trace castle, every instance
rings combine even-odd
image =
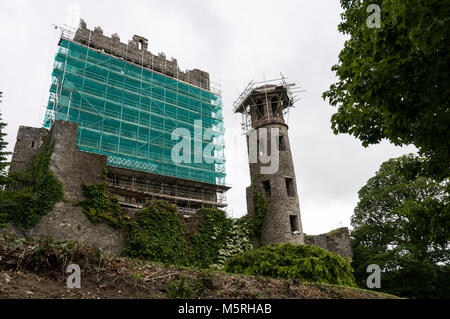
[[[104,36],[101,28],[89,29],[83,19],[75,33],[62,29],[54,64],[50,94],[42,129],[20,126],[12,160],[11,171],[24,171],[45,141],[54,145],[49,167],[64,185],[66,201],[57,203],[53,211],[44,216],[32,230],[9,229],[13,232],[35,236],[41,234],[51,235],[56,239],[76,239],[98,247],[109,253],[119,253],[123,245],[122,235],[105,225],[92,225],[77,206],[72,205],[83,199],[82,185],[103,182],[102,172],[107,171],[108,192],[116,195],[122,208],[137,212],[149,198],[158,198],[176,204],[180,214],[193,215],[200,207],[223,208],[227,206],[225,193],[231,188],[225,182],[224,130],[221,95],[211,85],[208,73],[197,69],[181,72],[175,59],[168,60],[163,53],[155,55],[148,51],[148,39],[135,35],[127,44],[120,42],[118,35]],[[254,194],[261,193],[267,205],[267,211],[262,228],[261,244],[284,242],[313,244],[351,258],[348,229],[317,236],[305,236],[302,227],[296,180],[288,135],[288,127],[284,120],[284,114],[294,103],[288,84],[282,82],[278,85],[251,86],[241,95],[233,111],[244,114],[249,152],[251,184],[247,189],[248,215],[255,215]],[[190,136],[189,145],[195,145],[188,161],[177,161],[180,153],[174,155],[173,150],[179,141],[171,134],[180,127]],[[279,156],[276,170],[261,174],[268,166],[260,161],[262,154],[273,159],[274,149]],[[212,152],[203,151],[212,146]],[[203,132],[210,137],[204,139]],[[203,160],[196,161],[199,155]]]
[[[162,52],[157,56],[147,51],[148,40],[136,34],[128,44],[121,43],[117,34],[110,37],[104,36],[101,28],[88,29],[82,19],[75,35],[63,30],[55,59],[51,92],[43,127],[50,129],[56,120],[63,120],[78,124],[77,144],[81,151],[106,155],[109,174],[108,181],[110,191],[124,198],[133,198],[136,203],[142,203],[151,195],[177,204],[180,210],[189,211],[201,207],[226,207],[225,193],[229,188],[225,183],[224,131],[221,98],[219,93],[210,90],[209,74],[199,70],[181,72],[175,59],[167,60]],[[194,143],[200,143],[201,147],[195,148],[192,155],[202,151],[209,142],[195,136],[195,131],[210,132],[213,137],[214,151],[209,162],[175,164],[171,152],[177,141],[172,138],[172,132],[177,128],[183,128],[189,131]]]

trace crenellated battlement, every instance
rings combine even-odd
[[[181,71],[178,65],[177,59],[172,58],[168,60],[162,51],[156,55],[151,53],[148,49],[149,41],[144,37],[136,35],[126,43],[121,42],[120,38],[116,33],[111,35],[111,37],[105,36],[101,27],[96,27],[92,30],[88,29],[85,21],[81,18],[79,26],[72,40],[76,42],[101,51],[127,61],[132,62],[141,66],[164,74],[177,79],[194,85],[206,90],[210,91],[210,82],[209,73],[198,69]]]

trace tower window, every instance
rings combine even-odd
[[[273,96],[275,97],[272,97],[271,101],[272,113],[273,117],[277,117],[279,116],[278,109],[278,104],[279,100],[277,96]]]
[[[288,196],[295,196],[294,186],[293,179],[294,178],[285,178],[286,188]]]
[[[278,139],[279,152],[280,151],[285,151],[286,149],[285,145],[284,136],[282,135],[280,135]]]
[[[141,50],[143,49],[143,42],[141,39],[138,43],[138,49]]]
[[[35,148],[34,147],[35,142],[33,141],[32,140],[31,148]]]
[[[297,232],[299,232],[298,221],[298,216],[296,215],[290,215],[289,217],[290,221],[290,225],[291,231],[292,233]]]
[[[264,106],[261,100],[257,100],[256,103],[256,107],[257,115],[258,119],[260,119],[264,117]]]
[[[267,181],[263,181],[262,184],[267,197],[271,197],[271,191],[270,180],[265,180]]]

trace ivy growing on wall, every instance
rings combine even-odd
[[[204,268],[211,267],[221,269],[226,259],[253,248],[251,241],[252,235],[252,228],[248,218],[244,217],[239,219],[231,219],[227,217],[225,211],[218,209],[204,208],[198,212],[203,215],[203,222],[200,224],[198,233],[194,233],[190,239],[192,246],[189,256],[189,265]]]
[[[123,227],[128,217],[122,213],[117,197],[108,195],[106,183],[105,182],[91,185],[82,184],[82,192],[86,199],[76,204],[77,205],[83,207],[83,211],[92,223],[96,224],[102,222],[106,223],[115,229],[119,229]]]
[[[254,197],[255,217],[254,215],[253,222],[253,231],[256,238],[260,239],[261,235],[262,227],[267,211],[267,205],[264,200],[264,198],[261,193],[262,192],[255,192]]]
[[[117,229],[122,228],[126,229],[127,236],[123,255],[159,262],[204,268],[223,268],[224,263],[228,258],[253,248],[252,239],[259,238],[267,207],[261,193],[255,193],[255,218],[250,218],[246,216],[236,220],[230,219],[222,209],[203,208],[198,211],[201,221],[197,231],[189,235],[186,231],[186,225],[181,222],[176,206],[167,202],[159,200],[152,200],[147,203],[147,207],[139,212],[135,220],[130,220],[122,214],[116,198],[108,196],[106,183],[90,185],[83,185],[83,193],[86,199],[78,204],[83,207],[83,211],[93,223],[104,222]]]
[[[0,209],[3,213],[3,222],[12,222],[16,224],[20,224],[27,228],[34,226],[40,219],[43,216],[52,210],[55,204],[63,199],[64,195],[64,188],[62,182],[58,180],[54,174],[50,169],[50,161],[53,150],[53,145],[45,141],[24,174],[11,174],[12,183],[20,183],[26,185],[32,185],[16,191],[5,191],[0,193]]]
[[[204,214],[204,220],[199,229],[199,233],[193,234],[191,240],[193,248],[190,257],[190,264],[195,266],[206,267],[223,268],[224,262],[233,256],[253,248],[252,240],[260,241],[261,231],[267,210],[267,206],[261,192],[254,192],[254,199],[255,213],[253,217],[247,216],[235,220],[227,218],[226,213],[219,209],[203,209],[199,211]]]
[[[254,193],[253,199],[254,207],[254,216],[247,215],[241,218],[244,220],[242,221],[245,231],[247,231],[251,239],[257,243],[259,243],[261,238],[262,228],[263,224],[267,211],[267,205],[261,192],[259,191]]]
[[[37,211],[41,214],[37,219],[32,221],[33,226],[38,221],[40,217],[51,211],[56,203],[63,199],[64,195],[64,190],[63,183],[59,181],[49,167],[54,145],[47,143],[43,143],[41,149],[37,154],[31,166],[31,173],[36,186]]]
[[[140,212],[136,220],[128,223],[128,235],[125,248],[123,252],[125,256],[142,258],[148,260],[173,264],[185,264],[185,257],[187,245],[185,238],[186,226],[180,222],[178,215],[176,206],[167,202],[156,200],[152,200],[147,207]]]
[[[127,256],[141,258],[152,261],[204,268],[212,267],[221,269],[225,260],[232,256],[252,248],[250,237],[250,229],[244,219],[234,220],[227,218],[226,213],[219,209],[204,208],[199,210],[198,214],[202,219],[197,231],[189,235],[186,231],[186,225],[180,221],[176,206],[163,201],[154,200],[147,202],[148,206],[139,213],[135,221],[127,222],[128,235],[123,253]]]
[[[232,222],[230,232],[225,244],[218,252],[217,262],[211,266],[215,268],[221,269],[227,259],[240,253],[244,252],[253,248],[251,240],[252,236],[250,227],[249,226],[247,218],[241,218],[236,220],[231,220]]]
[[[203,221],[199,227],[199,232],[192,235],[190,239],[192,244],[192,249],[189,256],[189,263],[194,266],[197,266],[202,268],[206,268],[213,264],[217,263],[219,258],[219,251],[225,247],[230,236],[232,225],[231,219],[228,219],[225,212],[219,209],[202,208],[199,213],[203,215]]]

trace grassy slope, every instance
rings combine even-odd
[[[0,236],[0,298],[167,298],[295,298],[306,299],[315,298],[319,299],[336,298],[397,298],[393,296],[365,290],[324,284],[304,283],[267,278],[225,274],[221,272],[211,272],[181,267],[170,266],[119,257],[103,257],[95,249],[77,244],[56,244],[46,241],[26,241],[8,238],[6,240]],[[69,263],[79,264],[82,270],[81,289],[67,289],[66,284],[66,275],[64,271]]]

